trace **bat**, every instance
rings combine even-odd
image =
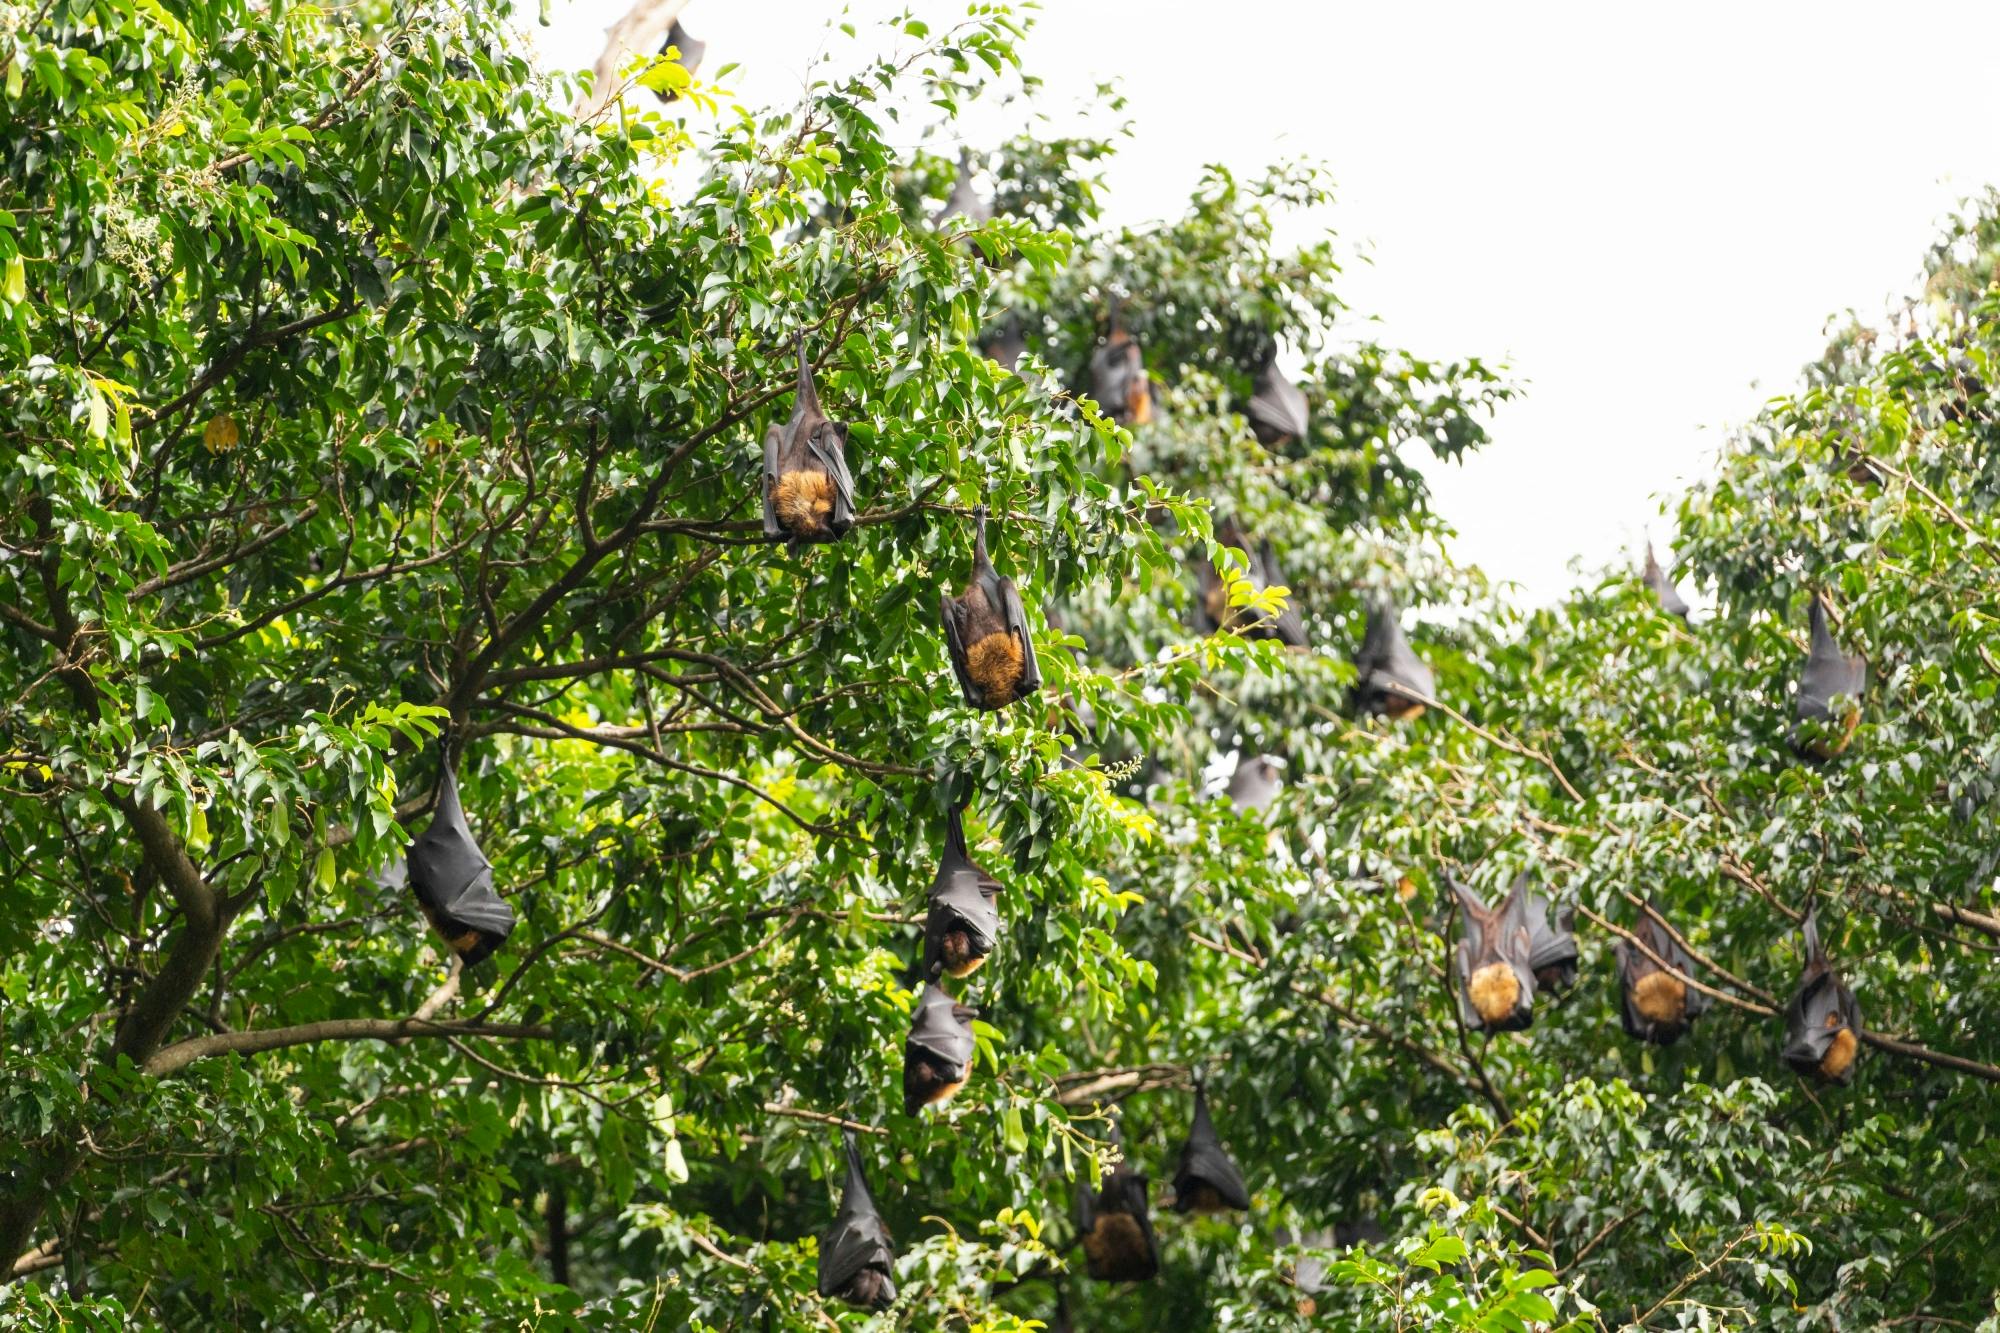
[[[1433,671],[1415,655],[1404,636],[1394,602],[1384,598],[1369,606],[1363,643],[1356,660],[1357,681],[1352,700],[1357,712],[1385,715],[1397,719],[1414,719],[1423,713],[1426,705],[1411,694],[1429,698],[1435,693]]]
[[[690,37],[676,18],[670,27],[659,54],[665,55],[670,48],[679,51],[678,62],[692,78],[699,70],[706,48],[706,43]],[[657,93],[662,101],[669,104],[679,100],[680,94],[672,89],[668,88]]]
[[[1274,351],[1258,373],[1255,391],[1246,405],[1245,415],[1256,438],[1267,448],[1276,448],[1292,441],[1303,439],[1308,430],[1308,401],[1303,391],[1282,377],[1277,368]]]
[[[1693,977],[1694,961],[1671,934],[1655,906],[1649,901],[1631,933],[1682,975],[1677,977],[1622,938],[1614,945],[1621,991],[1621,1023],[1628,1037],[1662,1046],[1674,1044],[1691,1028],[1694,1019],[1711,1008],[1712,998],[1688,985],[1682,977]]]
[[[875,1311],[885,1310],[896,1299],[897,1290],[891,1276],[895,1256],[891,1237],[868,1192],[856,1135],[849,1129],[844,1134],[847,1172],[840,1205],[835,1221],[820,1239],[817,1269],[817,1291],[823,1299],[840,1299],[854,1306]]]
[[[1557,993],[1566,991],[1574,984],[1578,969],[1578,951],[1573,932],[1576,909],[1572,904],[1559,915],[1553,910],[1553,904],[1526,887],[1528,876],[1524,871],[1515,884],[1525,892],[1530,930],[1530,967],[1539,990]]]
[[[1114,296],[1110,304],[1109,329],[1105,342],[1094,352],[1091,361],[1092,395],[1106,416],[1121,426],[1134,427],[1150,422],[1153,414],[1154,390],[1145,368],[1140,344],[1122,323],[1122,302]]]
[[[906,1039],[903,1081],[906,1114],[915,1116],[923,1106],[946,1102],[968,1080],[976,1044],[969,1023],[978,1010],[955,1003],[949,994],[934,982],[926,982]]]
[[[1657,561],[1650,541],[1647,545],[1642,580],[1647,588],[1652,591],[1663,610],[1684,620],[1688,619],[1690,608]]]
[[[1194,1113],[1187,1140],[1182,1148],[1174,1182],[1173,1210],[1182,1213],[1195,1212],[1210,1214],[1228,1210],[1245,1210],[1251,1205],[1248,1192],[1238,1168],[1225,1151],[1211,1121],[1203,1083],[1196,1082]]]
[[[431,824],[412,843],[407,856],[407,880],[430,924],[469,968],[490,957],[512,932],[516,918],[514,911],[494,890],[492,866],[475,842],[464,816],[452,767],[442,763],[439,792]]]
[[[1860,721],[1860,703],[1867,683],[1867,663],[1860,654],[1844,654],[1828,628],[1822,599],[1815,593],[1809,611],[1811,638],[1809,655],[1799,681],[1796,703],[1796,721],[1790,740],[1795,750],[1808,758],[1826,761],[1846,750]],[[1834,714],[1835,701],[1843,699],[1847,702],[1839,717]]]
[[[1223,628],[1249,639],[1276,639],[1290,647],[1302,648],[1308,645],[1302,618],[1288,596],[1284,609],[1274,616],[1228,605],[1228,587],[1213,565],[1204,565],[1200,571],[1201,593],[1196,625],[1206,634]],[[1245,577],[1258,592],[1273,586],[1286,586],[1273,549],[1268,540],[1254,545],[1233,519],[1226,519],[1216,527],[1215,539],[1223,545],[1243,552],[1246,557]]]
[[[1780,1056],[1795,1072],[1842,1085],[1849,1083],[1858,1054],[1863,1022],[1856,998],[1833,969],[1823,949],[1816,926],[1816,911],[1809,910],[1803,926],[1806,960],[1798,988],[1785,1008],[1786,1040]]]
[[[1105,1177],[1095,1196],[1086,1188],[1078,1194],[1077,1207],[1080,1236],[1085,1253],[1087,1274],[1095,1281],[1130,1282],[1150,1280],[1159,1274],[1158,1249],[1150,1222],[1147,1177],[1122,1162]]]
[[[942,593],[939,610],[950,657],[967,705],[989,711],[1000,709],[1040,688],[1041,679],[1023,603],[1012,581],[998,575],[989,560],[986,541],[987,507],[982,504],[975,509],[976,535],[972,575],[964,592],[955,598]]]
[[[854,483],[844,457],[849,426],[829,420],[822,412],[801,332],[797,341],[798,371],[795,407],[789,421],[781,427],[774,423],[767,431],[763,443],[764,535],[770,539],[788,538],[793,546],[839,540],[854,525]]]
[[[1456,957],[1462,1015],[1467,1026],[1491,1033],[1522,1030],[1530,1026],[1536,982],[1532,966],[1532,933],[1527,906],[1527,876],[1518,876],[1499,905],[1491,909],[1467,887],[1448,874],[1444,877],[1463,909],[1465,922]]]
[[[944,852],[930,893],[926,922],[923,976],[934,981],[941,973],[960,979],[981,968],[996,943],[1000,921],[993,900],[1003,886],[969,858],[963,831],[962,807],[951,808]]]
[[[1260,812],[1268,808],[1282,790],[1282,762],[1273,756],[1262,755],[1254,757],[1241,755],[1226,790],[1227,795],[1238,809]]]

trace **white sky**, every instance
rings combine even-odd
[[[1222,161],[1244,175],[1277,158],[1316,157],[1330,165],[1340,200],[1324,221],[1373,261],[1351,267],[1342,294],[1358,313],[1381,316],[1380,337],[1425,356],[1504,360],[1528,391],[1494,420],[1494,445],[1463,467],[1431,467],[1439,509],[1460,531],[1456,555],[1544,602],[1570,586],[1573,557],[1589,572],[1621,558],[1648,529],[1665,546],[1672,532],[1657,503],[1708,471],[1725,430],[1795,383],[1796,369],[1823,349],[1828,317],[1851,306],[1873,319],[1909,289],[1938,220],[1962,196],[2000,179],[2000,3],[1892,3],[1428,4],[1050,0],[1027,47],[1026,66],[1044,80],[1043,109],[1066,112],[1102,80],[1117,79],[1137,130],[1108,173],[1112,220],[1135,223],[1177,212],[1205,162]],[[838,69],[854,59],[854,45],[824,31],[834,6],[809,0],[691,0],[684,25],[709,46],[704,74],[740,61],[727,83],[752,108],[797,100],[810,58],[824,47]],[[556,68],[587,68],[628,0],[552,0],[551,27],[535,31],[545,61]],[[980,106],[965,135],[984,144],[1022,128],[1023,107]],[[938,27],[964,15],[964,0],[914,0],[911,9]],[[854,0],[853,20],[865,23],[904,6]]]

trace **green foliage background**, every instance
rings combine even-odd
[[[0,1327],[487,1328],[1759,1328],[1996,1327],[1995,703],[2000,647],[1991,200],[1969,211],[1929,256],[1920,334],[1847,333],[1679,505],[1679,576],[1708,603],[1684,626],[1619,571],[1551,610],[1515,612],[1451,556],[1416,463],[1481,446],[1504,376],[1344,337],[1335,244],[1278,245],[1279,221],[1328,199],[1316,168],[1210,173],[1182,216],[1137,231],[1102,226],[1095,169],[1116,144],[1043,132],[977,158],[996,216],[941,221],[953,115],[971,99],[1023,86],[1021,17],[991,4],[863,34],[798,109],[754,115],[686,86],[713,135],[635,112],[579,125],[488,4],[315,7],[222,0],[51,0],[0,7],[0,773]],[[942,1113],[902,1115],[897,1080],[922,903],[953,801],[970,799],[974,854],[1005,879],[1003,946],[965,991],[982,1012],[976,1075]],[[1160,1221],[1166,1271],[1148,1287],[1106,1290],[1069,1271],[1072,1197],[1117,1156],[1169,1178],[1198,1075],[1257,1198],[1248,1218]],[[1447,983],[1446,869],[1494,895],[1522,868],[1582,913],[1583,981],[1520,1035],[1468,1036]],[[440,728],[456,738],[467,809],[521,923],[497,959],[453,980],[408,898],[375,882],[429,808]],[[867,512],[843,544],[794,553],[759,540],[757,439],[790,409],[792,338],[804,332]],[[962,585],[980,501],[993,505],[995,559],[1047,613],[1044,694],[999,716],[960,707],[934,621],[937,595]],[[1649,896],[1690,939],[1722,1001],[1678,1047],[1643,1050],[1619,1034],[1610,948]],[[813,1239],[832,1217],[840,1122],[859,1126],[905,1295],[879,1318],[819,1301]],[[1191,631],[1193,575],[1223,514],[1276,544],[1312,650]],[[1872,1029],[1854,1087],[1808,1087],[1774,1058],[1812,903]],[[1785,748],[1807,598],[1821,589],[1873,669],[1864,725],[1846,758],[1807,768]],[[1439,706],[1410,726],[1353,720],[1344,706],[1367,598],[1387,592],[1439,677]],[[1159,421],[1128,434],[1075,393],[1115,292],[1164,387]],[[1266,451],[1237,415],[1272,341],[1306,364],[1309,438]],[[1261,817],[1214,794],[1234,752],[1284,756],[1286,791]],[[1015,375],[978,350],[1005,317],[1030,347]]]

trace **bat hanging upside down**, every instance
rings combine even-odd
[[[941,595],[940,612],[951,661],[967,705],[987,711],[999,710],[1040,688],[1041,680],[1023,603],[1012,581],[998,575],[988,556],[986,539],[987,507],[982,504],[975,510],[976,534],[972,576],[964,592],[957,597]]]
[[[510,934],[516,921],[514,910],[494,891],[492,867],[472,837],[460,800],[454,772],[446,765],[441,774],[438,801],[431,824],[411,844],[407,859],[407,879],[429,923],[469,968],[491,956]]]
[[[859,1308],[881,1311],[893,1303],[898,1292],[891,1276],[895,1257],[891,1237],[870,1196],[863,1171],[857,1139],[851,1130],[844,1131],[847,1172],[839,1211],[832,1227],[820,1238],[816,1287],[822,1299],[840,1299]]]
[[[903,1081],[906,1114],[915,1116],[925,1105],[937,1105],[949,1100],[968,1080],[975,1048],[974,1035],[969,1025],[978,1010],[955,1003],[950,995],[935,983],[926,982],[906,1040]]]
[[[854,484],[843,453],[848,436],[848,425],[829,420],[821,409],[801,333],[798,340],[798,376],[795,407],[790,419],[782,427],[773,422],[763,442],[764,534],[769,539],[786,538],[795,546],[839,540],[854,523]]]

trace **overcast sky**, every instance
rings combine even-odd
[[[1494,420],[1495,444],[1465,467],[1432,467],[1439,510],[1460,530],[1456,555],[1543,602],[1571,585],[1573,558],[1590,572],[1630,551],[1647,528],[1665,546],[1672,532],[1658,505],[1710,469],[1720,441],[1824,347],[1828,317],[1852,307],[1875,319],[1909,289],[1937,222],[1957,200],[2000,177],[2000,3],[1969,3],[1393,4],[1052,0],[1029,43],[1026,64],[1045,81],[1042,108],[1062,112],[1105,79],[1119,82],[1137,132],[1108,173],[1113,220],[1135,223],[1176,212],[1207,161],[1249,171],[1278,158],[1313,156],[1330,165],[1340,200],[1322,220],[1371,262],[1352,265],[1342,296],[1360,313],[1380,316],[1380,336],[1424,355],[1504,360],[1528,391]],[[816,52],[844,67],[856,48],[824,30],[833,7],[804,0],[691,0],[684,26],[709,44],[705,74],[735,60],[728,82],[751,107],[795,101]],[[588,67],[627,0],[552,0],[551,26],[535,33],[545,61],[558,68]],[[1023,127],[1023,107],[982,106],[966,133],[987,143]],[[936,25],[964,15],[964,0],[916,0],[910,7]],[[857,23],[904,7],[856,0]]]

